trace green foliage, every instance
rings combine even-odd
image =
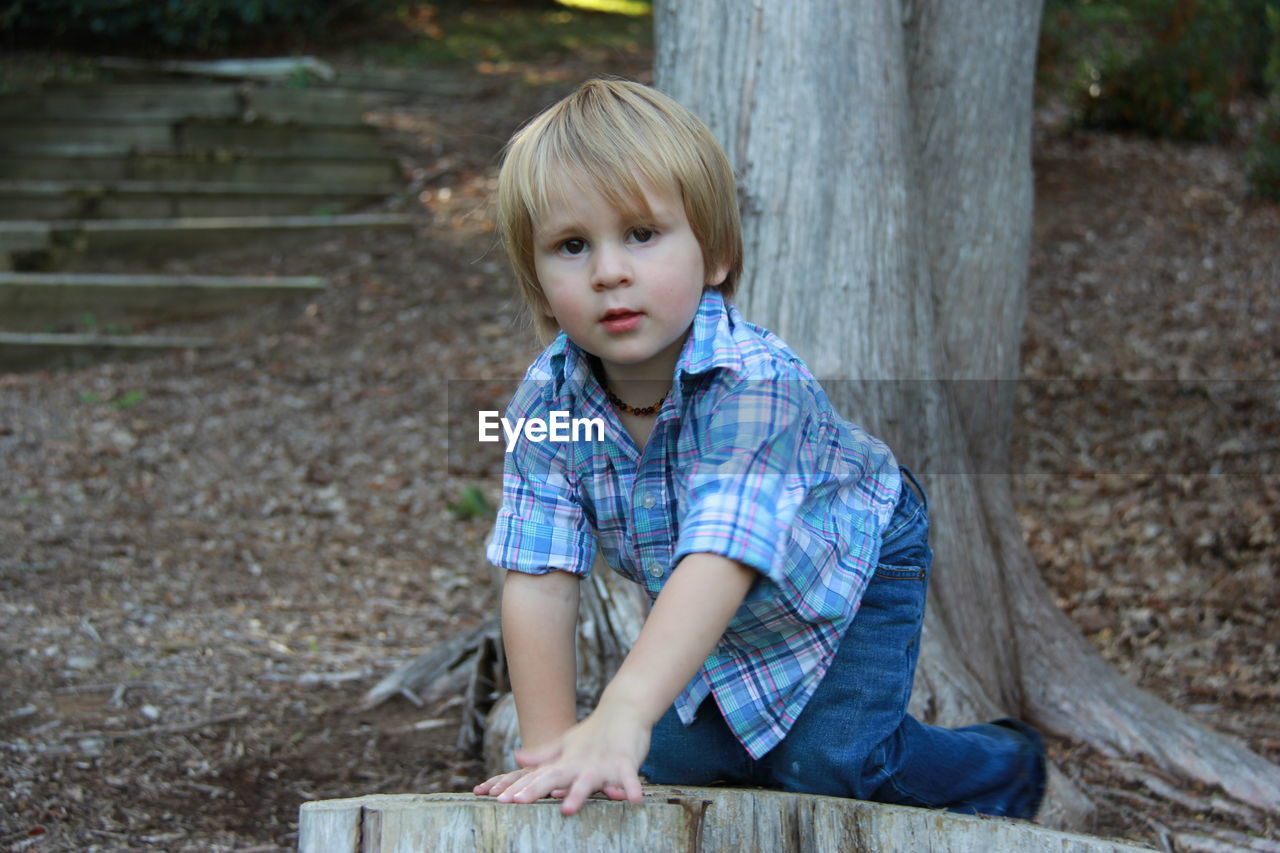
[[[1086,87],[1096,76],[1097,70],[1106,55],[1115,52],[1117,43],[1131,26],[1129,13],[1125,6],[1114,3],[1096,3],[1085,0],[1045,0],[1037,60],[1037,90],[1071,94]]]
[[[1233,126],[1228,110],[1242,83],[1236,62],[1242,51],[1243,23],[1235,0],[1137,0],[1132,7],[1139,40],[1135,55],[1127,56],[1119,50],[1107,56],[1088,92],[1083,111],[1084,123],[1094,127],[1131,128],[1158,136],[1203,140],[1224,138]]]
[[[652,3],[645,0],[558,0],[562,5],[579,8],[591,11],[640,17],[652,15]]]
[[[1280,2],[1270,2],[1266,10],[1267,31],[1269,35],[1269,53],[1267,57],[1263,76],[1266,90],[1273,94],[1280,94]]]
[[[149,53],[179,50],[207,51],[255,44],[286,35],[316,35],[336,21],[356,13],[368,14],[387,9],[387,1],[322,0],[0,0],[0,35],[9,41],[27,46],[91,47],[96,50],[107,48]]]
[[[132,390],[123,394],[113,401],[111,405],[118,410],[126,410],[132,408],[145,400],[145,393],[139,390]]]
[[[409,0],[0,0],[0,47],[51,48],[150,55],[170,55],[191,51],[206,53],[255,48],[282,49],[280,45],[325,39],[341,26],[344,34],[355,34],[355,52],[376,63],[414,66],[444,62],[512,62],[605,52],[639,52],[652,43],[651,3],[640,0],[441,0],[432,3]],[[0,62],[0,86],[4,86],[5,68]]]
[[[1280,80],[1280,0],[1238,0],[1244,27],[1241,62],[1245,72],[1245,83],[1252,92],[1263,95],[1273,90]]]
[[[1246,174],[1252,191],[1262,197],[1280,203],[1280,102],[1273,102],[1263,122],[1254,136],[1246,161]]]
[[[474,486],[466,486],[462,490],[458,500],[449,504],[448,508],[455,517],[462,520],[493,517],[496,513],[481,490]]]
[[[570,56],[587,57],[602,53],[637,53],[652,45],[652,20],[648,15],[612,14],[555,4],[545,0],[505,1],[501,2],[449,2],[401,5],[393,12],[398,33],[356,46],[357,52],[373,62],[410,67],[446,63],[495,63],[533,61]]]
[[[113,399],[108,399],[92,391],[81,391],[78,396],[81,403],[88,405],[101,405],[106,404],[119,411],[125,411],[134,407],[143,402],[146,398],[145,392],[138,390],[133,390],[124,393]]]
[[[1246,174],[1251,188],[1257,195],[1280,203],[1280,2],[1270,4],[1267,10],[1268,22],[1271,39],[1263,78],[1271,94],[1270,104],[1254,137],[1246,158]]]
[[[86,312],[81,315],[77,330],[87,334],[122,335],[132,334],[133,330],[128,324],[120,323],[110,323],[100,324],[96,315],[91,312]],[[57,326],[49,328],[50,332],[61,331]]]
[[[1056,82],[1070,89],[1083,125],[1100,128],[1134,130],[1152,135],[1193,140],[1221,140],[1234,132],[1231,106],[1244,91],[1265,91],[1267,61],[1280,34],[1279,0],[1047,0],[1042,41],[1041,83]],[[1064,66],[1073,68],[1068,80],[1062,80]],[[1053,82],[1046,68],[1055,70],[1058,80]]]

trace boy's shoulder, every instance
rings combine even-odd
[[[784,380],[812,380],[813,376],[804,362],[779,336],[767,329],[744,319],[735,305],[725,301],[717,291],[709,291],[704,296],[679,368],[684,374],[693,375],[719,368],[729,381]]]

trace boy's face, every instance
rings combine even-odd
[[[720,285],[727,275],[727,267],[708,277],[699,244],[686,217],[682,198],[676,189],[641,185],[652,217],[638,218],[615,208],[584,179],[575,181],[565,174],[545,216],[533,224],[535,270],[548,304],[548,313],[578,346],[601,359],[607,378],[613,383],[634,379],[670,379],[697,310],[704,285]]]

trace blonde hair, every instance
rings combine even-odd
[[[582,84],[577,90],[530,121],[509,141],[498,181],[498,225],[507,252],[540,337],[547,341],[559,330],[555,320],[544,313],[547,304],[535,272],[533,239],[534,221],[549,210],[557,180],[568,168],[577,172],[616,209],[638,216],[650,217],[642,186],[672,187],[680,192],[686,216],[701,249],[708,277],[721,268],[729,271],[719,289],[730,298],[741,275],[743,251],[734,177],[725,153],[707,127],[685,107],[650,87],[628,81],[596,79]]]

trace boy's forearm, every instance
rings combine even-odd
[[[693,677],[717,643],[757,577],[754,570],[730,559],[709,553],[698,553],[683,558],[657,599],[634,646],[601,697],[599,707],[635,715],[638,722],[647,727],[652,727]]]
[[[522,741],[526,748],[537,747],[561,735],[576,722],[576,677],[575,636],[580,579],[565,572],[555,571],[538,577],[509,571],[504,584],[502,602],[502,623],[503,639],[519,721]]]

